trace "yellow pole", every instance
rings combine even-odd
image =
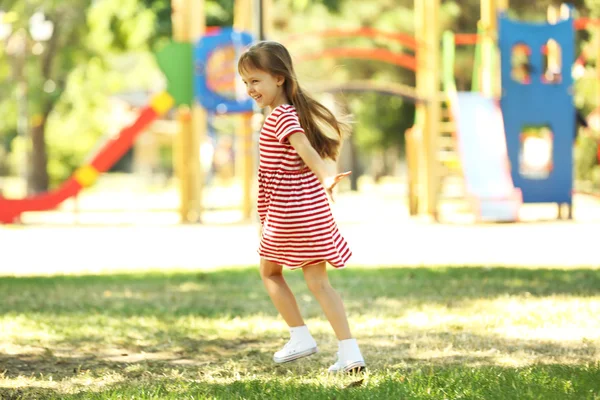
[[[425,0],[414,0],[415,26],[415,37],[417,38],[416,59],[417,66],[416,71],[416,90],[417,96],[420,100],[416,103],[415,120],[415,124],[413,129],[410,133],[406,145],[413,148],[406,151],[414,155],[414,161],[409,164],[409,181],[413,181],[412,186],[414,190],[409,192],[409,196],[414,197],[408,201],[410,205],[416,209],[415,214],[419,214],[423,213],[423,204],[427,204],[427,193],[425,186],[428,181],[427,175],[427,171],[423,165],[426,165],[427,153],[424,147],[422,138],[425,124],[426,106],[424,100],[426,96],[426,59],[427,47],[424,39],[426,32],[425,19]]]
[[[418,206],[418,193],[417,189],[418,177],[418,152],[417,143],[415,139],[416,134],[415,127],[408,129],[405,133],[406,162],[408,169],[408,180],[407,184],[408,190],[408,197],[409,215],[413,216],[417,215],[419,211]]]
[[[424,37],[427,50],[425,58],[426,62],[425,80],[426,86],[426,104],[425,127],[423,137],[425,151],[427,155],[426,167],[428,178],[426,185],[427,199],[425,206],[426,214],[437,219],[437,210],[440,185],[440,164],[438,158],[439,148],[438,141],[440,133],[441,114],[440,91],[440,70],[441,66],[440,51],[441,32],[439,26],[439,18],[440,0],[427,0],[425,4],[424,25],[426,33]]]
[[[510,0],[497,0],[497,10],[500,11],[504,11],[508,9],[510,5]]]
[[[263,31],[266,39],[270,38],[272,34],[272,0],[262,0],[263,9],[262,11],[263,27]]]
[[[178,131],[175,143],[175,150],[174,154],[176,159],[175,164],[177,174],[179,182],[180,206],[179,210],[180,214],[180,219],[182,223],[188,222],[188,217],[190,213],[192,194],[192,190],[189,166],[191,162],[190,153],[192,131],[190,109],[186,106],[180,106],[177,110],[176,117],[178,124]],[[171,0],[172,10],[173,39],[178,42],[188,42],[189,38],[190,22],[188,17],[190,13],[188,0]]]
[[[238,134],[235,140],[239,143],[241,139],[241,146],[237,146],[241,151],[235,161],[241,173],[242,183],[242,217],[247,220],[251,219],[254,201],[253,200],[252,185],[254,178],[254,157],[252,113],[243,113],[239,119],[237,124]],[[234,27],[237,29],[252,32],[253,24],[252,12],[253,8],[252,0],[236,0],[234,6]]]
[[[497,18],[498,12],[507,10],[509,8],[510,0],[481,0],[480,7],[481,18],[480,22],[483,33],[481,48],[482,59],[481,66],[481,92],[486,96],[497,98],[501,95],[501,86],[500,55],[497,47],[498,31]]]
[[[498,93],[494,83],[495,74],[494,72],[495,44],[497,32],[497,0],[481,0],[481,25],[483,33],[481,48],[482,52],[481,68],[482,72],[481,86],[482,94],[489,97],[494,97]]]
[[[187,32],[189,32],[189,21],[187,17],[189,14],[187,7],[188,4],[186,0],[171,0],[172,12],[171,16],[172,22],[173,39],[179,42],[183,42],[187,41]]]
[[[233,25],[234,29],[239,30],[251,30],[252,24],[252,4],[251,0],[235,0],[234,5],[234,20]]]
[[[206,112],[199,104],[195,103],[190,107],[180,107],[177,111],[177,120],[179,124],[179,131],[176,143],[176,164],[178,171],[180,190],[180,218],[182,223],[198,222],[201,215],[201,193],[203,178],[200,167],[199,151],[200,145],[204,140],[206,133]],[[173,35],[174,40],[180,42],[195,42],[205,33],[204,0],[172,0],[172,13]]]
[[[417,206],[420,215],[421,214],[436,218],[440,177],[440,167],[438,159],[438,141],[440,130],[441,107],[440,98],[440,43],[441,37],[438,22],[439,16],[440,0],[415,0],[415,35],[418,41],[417,46],[417,66],[416,75],[417,95],[422,101],[417,104],[415,128],[412,133],[407,145],[416,147],[417,151],[410,153],[417,155],[417,162],[411,162],[410,168],[417,168],[417,173],[409,171],[411,181],[414,177],[417,182],[416,189],[418,200],[409,194],[411,207]]]
[[[596,33],[596,61],[595,68],[596,74],[595,78],[596,84],[596,89],[598,97],[597,98],[597,105],[599,112],[598,118],[600,122],[600,24],[598,24],[595,29]]]
[[[243,201],[242,208],[243,218],[247,220],[251,219],[254,204],[252,192],[252,183],[254,179],[254,151],[253,130],[252,121],[253,113],[244,113],[241,118],[242,140],[242,154],[243,162],[242,166],[243,170]]]
[[[177,110],[176,117],[178,125],[178,132],[175,139],[174,153],[175,159],[174,165],[179,182],[180,205],[179,209],[180,215],[180,221],[184,223],[188,222],[188,216],[190,207],[191,189],[188,164],[190,163],[189,150],[191,146],[191,113],[189,107],[185,106],[180,106]]]
[[[207,111],[195,100],[192,105],[192,133],[190,155],[190,177],[192,181],[192,195],[188,220],[190,222],[199,222],[203,211],[202,196],[205,181],[204,172],[201,167],[200,152],[201,146],[205,144],[207,140]],[[204,0],[187,0],[191,2],[190,7],[190,38],[193,44],[204,36],[206,29],[206,19],[204,11]]]

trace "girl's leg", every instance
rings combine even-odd
[[[344,306],[339,295],[331,286],[327,276],[325,263],[321,263],[316,265],[303,268],[306,281],[309,288],[315,296],[320,304],[334,331],[339,341],[338,346],[338,358],[336,362],[329,367],[329,372],[337,373],[340,372],[358,372],[364,370],[366,365],[356,340],[352,338]]]
[[[303,326],[304,322],[295,298],[284,278],[282,274],[282,266],[273,262],[261,258],[260,267],[260,272],[263,282],[270,297],[276,308],[283,318],[289,327],[296,327]]]
[[[340,296],[331,286],[327,275],[325,262],[318,264],[302,268],[308,288],[314,295],[319,303],[332,327],[337,337],[340,341],[352,338],[344,306]]]

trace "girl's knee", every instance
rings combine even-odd
[[[260,265],[260,274],[262,279],[266,279],[270,278],[274,276],[282,275],[282,266],[267,260],[262,259]]]
[[[329,281],[327,276],[326,267],[325,263],[315,265],[306,267],[305,266],[303,270],[306,283],[309,289],[313,294],[322,292],[330,287]]]
[[[330,288],[330,283],[326,276],[318,276],[314,277],[306,277],[306,283],[309,289],[313,294],[317,294],[327,290]]]

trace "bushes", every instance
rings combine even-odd
[[[575,148],[574,159],[575,178],[579,186],[584,190],[589,190],[600,191],[600,166],[598,160],[598,142],[600,139],[599,135],[588,130],[581,129]]]

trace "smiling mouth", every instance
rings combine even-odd
[[[262,97],[262,95],[258,95],[256,96],[252,96],[255,101],[259,101]]]

